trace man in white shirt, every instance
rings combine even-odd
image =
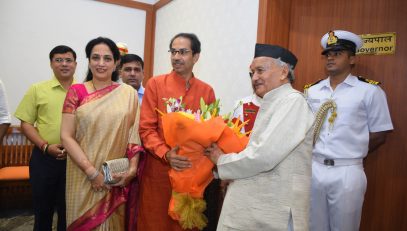
[[[351,74],[352,69],[355,64],[355,53],[362,45],[362,39],[355,34],[347,31],[336,30],[329,32],[322,37],[321,42],[326,63],[325,68],[329,77],[312,85],[307,89],[308,101],[316,115],[316,130],[314,138],[315,146],[313,152],[312,175],[311,210],[310,229],[314,231],[355,231],[359,230],[362,209],[367,182],[363,167],[363,158],[386,141],[386,132],[393,129],[386,98],[384,91],[378,86],[378,82],[357,77]]]
[[[239,153],[224,154],[215,144],[205,150],[206,154],[216,166],[219,178],[223,180],[231,180],[224,201],[217,229],[218,231],[241,230],[268,230],[279,231],[296,230],[308,230],[311,172],[312,136],[314,116],[303,94],[292,88],[291,83],[294,79],[293,70],[297,62],[296,57],[288,50],[278,46],[262,44],[256,44],[255,55],[250,67],[253,87],[256,95],[263,99],[247,147]]]

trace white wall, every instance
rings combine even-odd
[[[29,86],[33,83],[51,78],[52,74],[49,64],[48,53],[54,47],[61,44],[70,46],[77,52],[78,58],[76,77],[78,81],[83,81],[87,68],[87,62],[84,49],[88,41],[98,36],[106,36],[117,42],[126,42],[129,46],[129,51],[144,57],[145,11],[89,0],[0,0],[0,43],[2,47],[0,51],[0,77],[5,85],[12,114]],[[248,73],[248,68],[253,56],[257,33],[258,1],[252,0],[174,0],[157,11],[157,16],[154,69],[154,75],[167,73],[171,70],[170,57],[167,51],[170,39],[179,32],[191,32],[197,34],[202,44],[202,52],[200,58],[194,69],[194,73],[201,79],[213,86],[217,97],[222,100],[223,108],[223,113],[231,111],[235,100],[252,93]],[[18,124],[17,120],[13,117],[13,124]]]
[[[233,110],[234,101],[252,93],[248,72],[254,53],[254,49],[256,41],[258,16],[258,1],[252,0],[175,0],[161,8],[157,11],[156,28],[155,34],[154,75],[164,74],[171,71],[170,57],[168,53],[169,43],[172,37],[180,32],[194,33],[200,38],[202,51],[199,60],[194,67],[194,72],[197,77],[213,86],[217,98],[220,98],[223,106],[222,114]]]
[[[86,74],[87,68],[87,62],[84,50],[86,45],[90,40],[99,36],[109,37],[116,42],[126,42],[129,47],[129,52],[139,54],[142,58],[144,54],[145,20],[146,16],[145,11],[89,0],[0,0],[0,42],[1,46],[0,55],[0,77],[3,81],[6,88],[11,113],[13,113],[29,86],[33,83],[51,78],[52,72],[49,66],[49,52],[54,47],[62,44],[67,45],[74,49],[78,55],[76,75],[77,80],[82,82]],[[13,124],[19,123],[13,116]]]

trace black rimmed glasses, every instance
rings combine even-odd
[[[60,64],[64,62],[67,62],[65,63],[70,64],[74,62],[74,60],[70,58],[55,58],[54,60],[55,62]]]
[[[188,52],[191,52],[191,50],[185,49],[178,49],[180,50],[175,49],[171,49],[167,52],[170,52],[172,56],[175,56],[177,53],[181,55],[182,56],[186,55]]]

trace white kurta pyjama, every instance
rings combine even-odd
[[[294,89],[287,83],[267,93],[264,97],[254,125],[248,146],[242,152],[223,155],[219,158],[217,167],[220,178],[234,180],[230,184],[225,198],[218,226],[218,231],[233,230],[258,231],[262,230],[287,231],[290,218],[292,221],[294,230],[308,230],[311,171],[312,143],[312,128],[314,116],[303,95]]]

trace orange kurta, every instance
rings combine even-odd
[[[182,230],[178,222],[171,219],[168,213],[168,208],[171,195],[171,187],[168,174],[170,167],[163,158],[170,149],[165,143],[160,116],[156,110],[156,108],[163,112],[167,112],[164,98],[178,98],[182,96],[185,108],[195,111],[199,109],[201,96],[207,104],[211,103],[215,101],[215,95],[213,89],[209,85],[194,77],[189,80],[189,90],[187,87],[186,81],[174,72],[151,78],[148,82],[143,99],[143,103],[141,108],[140,125],[139,131],[144,146],[148,152],[146,163],[141,184],[139,213],[137,225],[138,231],[169,231]]]

